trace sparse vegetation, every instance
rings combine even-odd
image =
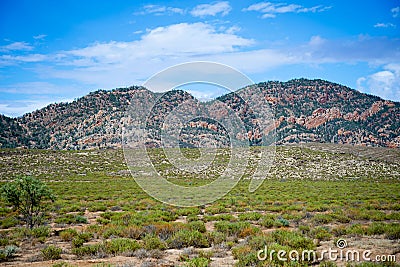
[[[169,258],[171,251],[178,250],[181,255],[175,264],[182,266],[210,266],[214,260],[232,254],[234,258],[229,261],[232,266],[288,266],[276,258],[271,261],[258,261],[256,253],[266,245],[271,249],[289,251],[293,249],[320,249],[324,243],[333,246],[339,238],[345,238],[354,248],[365,244],[368,239],[378,240],[375,252],[381,249],[389,251],[388,244],[396,249],[400,248],[394,240],[399,240],[400,189],[398,165],[384,161],[373,162],[347,153],[341,154],[295,147],[277,147],[276,163],[271,173],[255,193],[248,193],[248,180],[243,180],[228,194],[216,202],[193,208],[179,208],[160,203],[146,195],[128,174],[116,175],[124,168],[121,150],[76,151],[0,150],[0,158],[14,157],[13,173],[3,165],[10,181],[30,170],[54,192],[58,197],[52,205],[45,205],[41,218],[44,225],[36,225],[31,229],[24,227],[9,202],[3,201],[0,207],[0,219],[2,230],[0,234],[0,256],[3,261],[11,261],[24,264],[22,255],[29,246],[39,260],[53,260],[61,256],[86,261],[96,259],[111,260],[116,256],[127,256],[136,263],[126,266],[157,265]],[[342,161],[355,160],[358,164],[346,166],[346,175],[338,176],[336,171]],[[289,266],[309,266],[308,261],[293,263]],[[353,179],[361,173],[368,173],[372,176]],[[205,183],[192,178],[192,186]],[[176,180],[188,185],[185,177],[178,177]],[[320,266],[336,266],[330,262],[323,262]],[[297,166],[296,170],[287,166]]]
[[[22,215],[22,220],[26,222],[27,227],[32,228],[36,225],[41,224],[44,214],[42,213],[43,209],[44,201],[48,199],[54,202],[55,197],[50,189],[39,179],[27,176],[25,176],[12,181],[7,183],[1,187],[1,191],[2,195],[6,202],[12,205],[14,209]]]

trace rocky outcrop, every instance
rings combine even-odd
[[[202,118],[190,121],[187,125],[182,125],[181,143],[185,146],[197,145],[216,137],[222,144],[229,144],[228,134],[217,121],[227,116],[227,110],[221,106],[227,105],[245,122],[246,128],[244,132],[238,133],[236,137],[243,140],[247,139],[256,146],[264,135],[276,133],[276,144],[283,144],[296,142],[329,142],[369,146],[400,147],[400,103],[381,99],[375,96],[363,94],[348,87],[322,80],[295,79],[287,82],[263,82],[240,90],[245,93],[253,87],[258,87],[264,95],[256,101],[270,105],[275,112],[275,119],[263,132],[258,128],[259,122],[251,113],[250,109],[237,94],[232,93],[219,97],[219,101],[211,102],[209,108],[213,120]],[[89,94],[70,103],[52,104],[42,109],[26,114],[19,118],[10,118],[0,115],[0,147],[21,147],[55,149],[87,149],[94,148],[121,147],[121,132],[124,126],[136,123],[125,114],[126,108],[149,104],[161,96],[142,87],[118,88],[110,91],[100,90]],[[161,129],[165,115],[184,100],[194,98],[184,91],[175,91],[162,98],[149,123],[155,129]],[[154,135],[149,140],[152,146],[157,146],[158,130],[154,130]]]

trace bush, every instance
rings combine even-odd
[[[215,227],[217,231],[222,232],[228,235],[229,236],[235,236],[239,235],[242,231],[244,229],[250,227],[250,223],[248,222],[230,222],[220,221],[222,222],[217,222],[215,223]]]
[[[226,234],[216,231],[211,232],[207,233],[207,238],[211,244],[216,245],[223,243],[225,240],[226,242]]]
[[[289,221],[283,218],[278,218],[274,223],[275,226],[278,227],[288,227],[289,225]]]
[[[74,237],[78,235],[77,231],[74,229],[67,229],[62,231],[61,230],[59,237],[60,235],[61,240],[64,241],[71,241]]]
[[[346,231],[348,235],[355,235],[360,236],[366,234],[366,227],[363,226],[359,224],[354,224],[348,227],[347,227]]]
[[[53,245],[50,245],[45,248],[41,250],[41,254],[42,254],[44,260],[56,260],[61,258],[61,255],[62,249],[57,247]]]
[[[258,258],[255,251],[249,246],[245,245],[242,245],[235,247],[232,249],[232,253],[234,257],[234,258],[238,260],[238,263],[235,265],[241,267],[250,266],[257,266],[262,263]]]
[[[162,241],[156,236],[150,235],[146,235],[143,239],[143,247],[148,250],[152,250],[156,249],[163,250],[167,248],[166,243]]]
[[[72,253],[78,256],[78,257],[89,256],[97,256],[101,254],[104,254],[105,248],[103,244],[95,244],[91,245],[88,245],[72,249]]]
[[[128,226],[122,230],[121,235],[124,237],[135,239],[139,239],[144,234],[144,230],[140,227],[136,226]]]
[[[42,211],[44,207],[43,202],[47,199],[54,201],[55,197],[52,192],[41,180],[31,177],[23,177],[11,182],[7,183],[1,187],[1,192],[3,197],[8,203],[12,205],[14,209],[18,211],[22,215],[22,219],[26,222],[28,228],[32,228],[37,225],[41,222],[44,215]]]
[[[242,229],[238,236],[238,237],[243,238],[249,236],[254,236],[255,234],[260,232],[261,230],[259,228],[252,226],[248,227],[247,227],[243,229]]]
[[[72,246],[73,248],[77,248],[82,247],[85,242],[85,240],[81,238],[78,235],[77,237],[73,238],[72,242]]]
[[[319,225],[323,224],[327,224],[333,221],[333,217],[331,215],[327,214],[315,214],[311,221],[316,224]]]
[[[263,216],[259,213],[257,212],[250,212],[246,213],[243,213],[238,216],[240,221],[257,221]]]
[[[34,228],[31,231],[32,236],[36,238],[44,238],[49,237],[51,232],[51,228],[46,226],[42,226]]]
[[[393,240],[400,239],[400,224],[396,223],[393,223],[386,226],[387,227],[385,235],[385,237],[391,240]]]
[[[3,249],[0,249],[0,262],[2,261],[6,261],[11,258],[15,256],[15,255],[19,250],[19,248],[13,245],[9,245],[11,246],[7,246]]]
[[[2,229],[6,229],[12,227],[13,227],[19,224],[19,221],[14,217],[7,217],[3,219],[0,222],[0,226]]]
[[[202,221],[193,221],[189,223],[188,224],[188,228],[191,230],[196,230],[202,233],[205,233],[206,232],[206,228],[204,222]]]
[[[385,224],[381,223],[373,222],[367,229],[366,231],[368,235],[380,235],[385,233]]]
[[[313,240],[312,240],[304,236],[297,232],[280,230],[279,230],[272,232],[271,236],[275,239],[277,243],[284,246],[288,246],[292,248],[299,249],[314,249],[314,245]]]
[[[104,242],[104,245],[106,253],[111,254],[115,256],[128,251],[133,252],[138,249],[140,248],[140,246],[136,240],[134,240],[126,238],[114,238],[116,239],[109,240]]]
[[[201,257],[196,257],[194,258],[189,260],[185,265],[185,266],[190,267],[208,267],[210,262],[211,261],[207,258]]]
[[[275,224],[275,220],[270,218],[262,218],[259,222],[260,225],[267,228],[272,228],[274,225]]]
[[[326,241],[331,239],[332,235],[326,228],[322,227],[318,227],[310,231],[310,236],[321,241]]]
[[[192,246],[201,248],[205,247],[209,247],[209,242],[203,234],[196,230],[181,230],[177,232],[172,236],[172,237],[167,240],[168,247],[171,248],[175,248],[179,249]]]
[[[69,224],[88,223],[87,218],[83,216],[79,215],[70,214],[66,214],[66,215],[59,217],[55,219],[55,222],[59,224]]]

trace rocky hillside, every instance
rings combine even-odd
[[[260,88],[265,96],[258,101],[267,101],[275,111],[277,144],[305,142],[315,142],[353,144],[371,146],[400,147],[400,103],[383,100],[378,97],[364,94],[344,86],[326,81],[320,80],[295,79],[287,82],[266,82],[253,85]],[[130,123],[124,112],[128,106],[145,105],[160,96],[142,87],[117,88],[111,91],[99,90],[69,103],[52,104],[44,108],[15,119],[0,116],[0,147],[18,147],[64,149],[80,149],[114,147],[121,147],[121,131],[123,126]],[[186,146],[195,145],[199,140],[199,134],[203,139],[210,135],[217,136],[223,142],[230,142],[223,137],[227,134],[217,122],[200,118],[183,127],[181,143]],[[231,93],[217,99],[232,107],[246,123],[247,135],[253,144],[259,144],[260,135],[252,121],[248,109],[235,94]],[[183,91],[174,91],[162,99],[162,105],[153,115],[154,121],[149,124],[156,129],[160,124],[164,114],[183,101],[193,97]],[[215,108],[213,116],[221,116]],[[152,136],[157,138],[157,129]],[[151,146],[158,146],[155,141]],[[249,90],[252,88],[244,88],[240,90]]]

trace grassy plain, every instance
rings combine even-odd
[[[244,179],[228,194],[216,202],[199,207],[181,208],[167,205],[151,198],[139,187],[129,173],[121,150],[65,151],[10,149],[0,150],[0,179],[2,184],[21,175],[35,176],[46,182],[58,197],[55,203],[49,203],[43,226],[29,230],[22,225],[17,216],[3,201],[0,206],[0,245],[3,264],[7,266],[23,266],[29,264],[33,266],[398,266],[394,262],[374,263],[362,263],[314,259],[294,261],[281,261],[276,255],[262,262],[257,257],[257,251],[267,246],[271,250],[297,251],[312,250],[319,252],[327,248],[337,249],[336,243],[340,238],[347,241],[346,249],[371,250],[371,259],[378,255],[395,255],[398,264],[400,260],[400,158],[398,150],[366,148],[360,149],[336,146],[307,145],[278,147],[274,166],[259,189],[253,193],[248,192],[249,180]],[[209,180],[176,174],[168,176],[171,182],[187,186],[196,186],[204,184]],[[7,257],[4,250],[17,247],[13,257]],[[188,149],[184,152],[187,157],[196,156],[197,151]],[[159,151],[151,152],[155,158]],[[216,178],[210,174],[210,181]]]

